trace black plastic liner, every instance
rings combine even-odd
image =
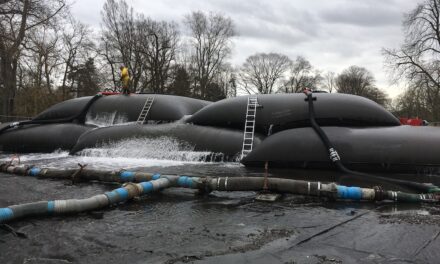
[[[148,97],[154,97],[154,101],[146,120],[165,121],[174,121],[179,120],[186,115],[191,115],[212,102],[210,102],[186,97],[167,95],[151,94],[131,94],[129,95],[116,95],[106,96],[97,101],[89,108],[88,117],[92,119],[97,118],[101,115],[106,114],[110,114],[116,112],[116,118],[123,118],[128,122],[132,122],[137,120]]]
[[[340,155],[342,163],[349,167],[365,170],[400,171],[418,171],[423,168],[440,168],[440,129],[432,127],[422,127],[401,126],[397,127],[356,128],[338,127],[322,127]],[[274,167],[329,168],[333,166],[329,158],[327,150],[318,136],[311,128],[299,128],[282,131],[267,138],[248,155],[242,162],[245,166],[263,166],[266,160]]]
[[[320,93],[313,96],[319,99],[315,103],[316,118],[321,126],[400,126],[399,120],[381,106],[370,100],[363,97],[345,94],[334,94]],[[298,93],[299,94],[282,94],[258,95],[258,102],[262,106],[258,108],[256,116],[256,129],[266,135],[271,124],[273,124],[273,132],[291,128],[310,126],[308,111],[308,103],[304,100],[306,95]],[[233,127],[243,129],[246,113],[247,102],[248,96],[241,96],[216,102],[202,109],[193,115],[188,121],[200,125],[205,125],[225,127]]]
[[[220,153],[224,154],[227,160],[235,159],[241,152],[243,140],[243,132],[238,130],[210,127],[205,127],[187,124],[173,123],[175,124],[146,125],[142,126],[136,125],[129,125],[105,127],[92,130],[86,133],[79,138],[77,143],[70,153],[73,154],[86,148],[93,148],[111,142],[116,142],[124,139],[135,138],[148,138],[169,137],[189,144],[194,147],[194,151],[208,151],[214,153]],[[258,146],[264,136],[259,135],[255,135],[254,146]]]
[[[57,149],[70,150],[75,144],[80,135],[92,128],[87,126],[70,123],[66,123],[64,124],[30,125],[26,125],[22,127],[10,129],[4,132],[0,135],[0,151],[25,153],[38,152],[52,152]]]

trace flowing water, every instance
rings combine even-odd
[[[235,167],[240,168],[239,163],[211,162],[207,162],[207,160],[221,160],[222,154],[217,153],[194,151],[194,146],[184,143],[172,138],[167,137],[151,138],[131,138],[115,142],[111,142],[94,148],[88,148],[81,151],[75,155],[69,155],[68,151],[56,151],[52,153],[32,153],[19,155],[21,164],[45,167],[62,168],[76,168],[78,163],[86,164],[90,167],[98,169],[135,169],[155,167],[167,167],[192,165],[194,167],[200,166]],[[14,155],[8,154],[0,154],[0,162],[7,162],[11,160]]]
[[[106,127],[116,125],[122,125],[132,123],[134,122],[127,122],[128,118],[126,115],[119,113],[116,111],[109,113],[98,113],[96,116],[92,117],[90,113],[90,112],[86,115],[86,119],[85,124],[89,125],[93,125],[99,127]]]

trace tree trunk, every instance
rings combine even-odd
[[[7,56],[2,56],[1,76],[3,80],[4,87],[3,87],[2,110],[2,114],[7,116],[13,114],[15,94],[16,90],[16,79],[17,61]]]

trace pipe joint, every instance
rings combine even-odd
[[[14,218],[14,214],[12,210],[13,209],[7,208],[0,208],[0,223],[5,222]]]
[[[29,176],[33,176],[36,177],[40,174],[41,170],[40,168],[34,167],[30,169],[29,170],[28,172]]]
[[[120,181],[123,182],[133,182],[135,179],[135,173],[131,171],[122,171],[120,174]]]
[[[362,198],[362,189],[358,187],[350,187],[338,185],[337,188],[337,197],[340,199],[361,200]]]

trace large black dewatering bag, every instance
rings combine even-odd
[[[208,127],[187,124],[173,123],[171,124],[149,125],[142,126],[136,125],[125,125],[99,128],[90,131],[86,133],[79,138],[77,143],[70,153],[73,154],[86,148],[93,148],[108,143],[133,138],[148,138],[169,137],[189,144],[193,146],[195,151],[208,151],[214,153],[222,153],[231,159],[240,154],[242,148],[243,138],[243,132],[241,131],[222,128]],[[262,140],[263,136],[256,134],[254,141],[254,146],[257,146]]]
[[[116,112],[118,118],[122,117],[128,122],[132,122],[137,120],[148,97],[154,97],[154,101],[152,106],[148,113],[147,120],[164,121],[171,121],[180,120],[183,116],[192,114],[211,103],[211,102],[185,97],[169,95],[151,94],[130,94],[129,96],[125,95],[116,95],[106,96],[95,102],[90,108],[88,114],[88,118],[94,119],[104,114],[111,114]]]
[[[34,120],[45,120],[62,119],[71,117],[79,115],[93,97],[94,96],[87,96],[85,97],[75,98],[58,103],[45,110],[32,119]]]
[[[321,93],[313,95],[318,98],[315,105],[316,117],[320,125],[325,126],[396,126],[400,125],[399,120],[381,106],[370,100],[359,96],[344,94],[334,94]],[[309,126],[308,103],[303,99],[307,98],[301,93],[295,94],[281,94],[257,95],[260,106],[256,113],[256,130],[266,133],[270,125],[273,125],[273,132],[291,128]],[[188,121],[195,124],[225,127],[233,127],[243,129],[245,120],[248,96],[242,96],[234,98],[226,99],[211,104],[205,107],[193,115]]]
[[[440,168],[440,129],[433,127],[423,127],[397,126],[395,127],[359,128],[337,127],[322,127],[339,154],[342,163],[348,167],[365,170],[400,171],[416,171],[424,167]],[[333,166],[329,158],[328,153],[321,140],[311,127],[285,130],[268,137],[251,152],[242,162],[245,166],[262,166],[267,160],[272,166],[281,167],[328,168]]]
[[[102,115],[115,113],[120,116],[123,116],[127,122],[132,122],[137,120],[148,97],[154,97],[154,101],[147,118],[148,120],[167,121],[173,121],[181,119],[184,115],[191,115],[212,102],[185,97],[169,95],[149,94],[131,94],[129,95],[115,95],[103,96],[98,100],[94,101],[87,110],[87,114],[91,119],[96,118]],[[88,96],[67,100],[54,105],[36,116],[33,120],[39,121],[42,120],[51,120],[68,118],[79,115],[94,96]]]
[[[0,151],[24,153],[39,152],[51,152],[58,149],[66,150],[70,150],[75,144],[80,135],[92,128],[91,127],[70,123],[66,123],[64,124],[27,125],[17,128],[10,129],[0,134]]]

